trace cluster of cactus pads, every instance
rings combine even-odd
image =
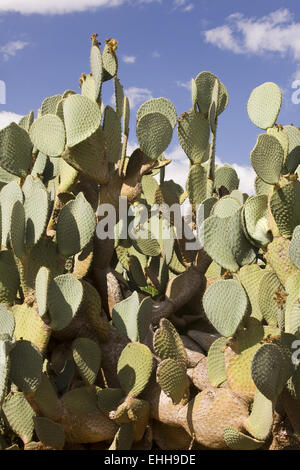
[[[201,72],[192,82],[192,108],[178,117],[174,104],[164,98],[150,99],[139,108],[136,118],[136,131],[139,147],[128,157],[130,106],[118,77],[117,40],[107,39],[102,51],[97,36],[93,34],[90,58],[91,73],[81,75],[79,93],[69,90],[44,100],[35,120],[33,112],[0,131],[0,410],[0,448],[5,449],[276,449],[299,447],[300,419],[300,369],[297,364],[300,332],[300,130],[292,125],[276,125],[282,98],[280,88],[270,81],[254,89],[248,101],[248,113],[252,122],[264,131],[258,138],[250,157],[256,175],[256,196],[249,196],[239,191],[239,178],[233,166],[216,166],[215,155],[218,118],[228,105],[228,93],[223,83],[211,72]],[[165,167],[171,163],[164,155],[176,126],[180,145],[191,162],[185,190],[174,182],[165,180]],[[163,212],[155,216],[150,209],[155,204],[182,204],[188,199],[192,208],[190,220],[181,222],[191,230],[179,237],[174,221],[170,220],[169,237],[153,236],[151,229],[155,224],[162,228],[167,223]],[[110,203],[116,210],[114,237],[98,237],[97,228],[106,218],[97,208]],[[119,197],[125,199],[136,234],[146,231],[147,237],[119,236],[124,222],[119,213]],[[114,84],[115,106],[104,106],[101,97],[102,84],[109,81]],[[149,209],[149,217],[141,226],[138,212],[141,203]],[[199,244],[197,249],[188,249],[192,236]]]

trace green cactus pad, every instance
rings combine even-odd
[[[19,122],[18,125],[26,131],[29,132],[30,127],[32,124],[34,120],[34,112],[32,111],[30,111],[27,115],[22,117]]]
[[[132,446],[134,438],[134,430],[133,423],[123,423],[118,430],[111,445],[110,444],[109,450],[113,451],[114,450],[120,451],[125,450],[130,450]]]
[[[285,358],[281,349],[276,344],[265,344],[260,347],[253,358],[251,370],[252,372],[252,377],[259,391],[267,398],[272,401],[276,400],[283,388],[289,378],[293,374],[292,364],[289,360]]]
[[[213,215],[222,218],[230,217],[235,214],[236,211],[240,209],[241,205],[238,200],[230,196],[225,196],[220,199],[220,200],[216,202],[212,208],[211,213]]]
[[[182,195],[183,195],[183,188],[172,180],[168,180],[170,181],[165,181],[161,183],[159,189],[155,195],[156,203],[161,204],[159,203],[164,203],[168,205],[168,206],[172,206],[174,204],[181,204],[180,200]],[[162,198],[162,201],[160,201],[160,198]]]
[[[289,246],[289,255],[292,261],[299,270],[300,268],[300,225],[297,225],[294,230],[291,242]]]
[[[130,106],[128,97],[125,96],[124,98],[123,107],[123,130],[124,134],[128,136],[129,132],[130,111]]]
[[[96,101],[96,82],[94,76],[90,74],[86,74],[81,84],[81,94],[84,96],[88,97],[91,101]]]
[[[24,207],[20,201],[16,201],[12,209],[11,218],[10,238],[13,251],[17,258],[23,258],[25,255],[25,212]]]
[[[136,130],[137,134],[137,138],[141,149],[150,159],[155,160],[167,149],[172,139],[173,129],[168,118],[164,114],[156,112],[157,113],[150,113],[145,115],[138,121]]]
[[[135,249],[142,254],[148,256],[155,257],[153,256],[158,256],[161,252],[161,248],[158,242],[155,238],[151,238],[152,235],[150,231],[148,231],[147,236],[147,238],[142,238],[142,237],[134,239],[132,239],[132,243]]]
[[[224,349],[228,339],[222,337],[217,339],[210,347],[208,352],[207,361],[207,367],[208,377],[211,384],[217,387],[223,383],[227,379],[226,373],[225,362]]]
[[[63,155],[64,160],[72,166],[85,174],[91,178],[101,182],[102,179],[108,177],[107,172],[107,161],[105,161],[105,145],[104,134],[101,126],[93,135],[77,145],[71,148],[67,148]]]
[[[50,419],[45,417],[39,417],[37,416],[33,418],[35,431],[39,439],[44,445],[52,447],[54,449],[60,450],[64,447],[65,439],[64,429],[62,425],[58,423],[56,423]]]
[[[23,393],[15,393],[13,394],[9,394],[5,401],[2,408],[6,418],[11,428],[22,440],[24,444],[28,443],[32,440],[34,429],[34,423],[33,419],[35,415],[33,410],[26,399]]]
[[[34,396],[34,400],[41,414],[51,419],[59,421],[62,413],[60,400],[58,398],[55,389],[46,373],[42,373],[40,382],[38,387],[35,392]]]
[[[123,109],[124,97],[123,87],[120,82],[119,78],[115,77],[114,78],[114,92],[115,106],[115,110],[116,112],[119,117],[122,117],[123,113]]]
[[[115,52],[111,51],[110,47],[106,44],[104,47],[102,54],[102,58],[103,76],[102,81],[104,82],[111,79],[117,74],[118,68],[118,61]]]
[[[137,343],[129,343],[123,350],[118,361],[117,374],[121,387],[126,393],[133,397],[137,397],[144,389],[148,382],[152,372],[153,360],[151,351],[147,346]]]
[[[267,271],[263,275],[260,281],[258,292],[259,307],[265,321],[269,324],[277,326],[277,315],[279,306],[276,300],[276,292],[281,289],[284,293],[283,287],[280,281],[277,276],[274,272]]]
[[[7,356],[6,342],[2,340],[0,340],[0,406],[2,406],[3,399],[4,399],[7,392],[7,388],[6,390],[9,374],[9,369],[10,365]],[[3,333],[1,333],[1,337],[3,337]]]
[[[27,132],[16,124],[13,122],[6,127],[0,130],[0,164],[2,168],[8,172],[20,177],[26,176],[30,166],[32,155],[32,142]]]
[[[271,431],[273,423],[273,402],[266,398],[258,389],[255,394],[252,410],[250,415],[247,419],[244,424],[245,429],[256,439],[262,441],[266,440]]]
[[[234,190],[238,189],[240,181],[236,171],[233,167],[227,166],[224,165],[216,169],[215,174],[215,180],[214,184],[216,189],[218,190],[221,186],[224,186],[230,193]]]
[[[268,244],[268,250],[267,248],[266,258],[269,264],[273,269],[276,273],[282,284],[285,285],[288,278],[297,271],[296,267],[292,262],[289,256],[289,250],[290,240],[286,238],[280,237],[275,237],[272,242]]]
[[[159,113],[164,115],[169,121],[173,129],[175,127],[177,120],[177,114],[175,106],[173,105],[171,101],[165,98],[154,98],[147,101],[141,105],[137,112],[136,117],[137,122],[141,120],[145,115],[153,113]]]
[[[288,138],[288,154],[285,160],[285,166],[289,173],[294,173],[296,169],[300,163],[300,131],[297,127],[290,125],[284,126],[284,130],[283,132],[287,134]]]
[[[101,119],[101,113],[97,104],[84,96],[76,94],[68,97],[64,103],[63,111],[67,137],[67,146],[72,147],[83,141],[92,135],[97,130],[100,125]]]
[[[285,314],[285,332],[297,334],[299,332],[300,322],[300,305],[298,300],[300,296],[300,275],[299,271],[288,278],[286,282],[286,292],[287,294]]]
[[[95,381],[100,368],[101,358],[101,350],[96,342],[88,338],[78,338],[72,342],[72,347],[73,357],[76,364],[78,368],[80,374],[84,381],[88,385],[92,385]]]
[[[218,100],[217,115],[221,114],[226,108],[229,100],[228,93],[224,84],[218,80],[217,76],[210,72],[205,71],[198,74],[195,81],[197,88],[197,101],[199,108],[202,113],[207,114],[212,101],[212,95],[216,79],[219,81],[219,95]]]
[[[12,251],[6,251],[0,251],[0,303],[4,303],[10,305],[14,303],[20,283],[19,274],[15,260]]]
[[[265,183],[272,184],[276,184],[279,180],[283,164],[284,154],[284,150],[281,144],[274,136],[266,134],[259,134],[256,144],[251,153],[250,158],[251,163],[256,173]]]
[[[96,221],[93,209],[85,198],[83,193],[79,193],[75,200],[69,202],[64,206],[59,215],[57,225],[57,242],[60,253],[66,257],[68,257],[80,252],[91,240],[94,234],[96,226]]]
[[[24,205],[25,214],[26,234],[25,240],[26,242],[26,246],[31,247],[39,241],[45,231],[48,220],[49,204],[49,197],[46,188],[41,184],[40,180],[34,180],[29,174],[23,186],[23,190],[25,198]]]
[[[142,188],[143,192],[148,204],[151,205],[155,204],[155,196],[156,192],[159,188],[159,186],[156,180],[153,176],[149,175],[146,175],[142,177]]]
[[[188,387],[189,385],[188,378],[186,374],[186,368],[184,367],[174,359],[168,358],[159,363],[156,373],[156,379],[161,388],[165,393],[165,394],[171,398],[174,404],[178,403],[186,396]]]
[[[0,306],[0,335],[3,340],[4,337],[8,338],[12,338],[13,336],[14,331],[15,327],[15,322],[14,317],[10,310],[7,309],[5,305],[1,303]]]
[[[65,144],[65,132],[63,123],[61,119],[57,116],[53,114],[48,114],[37,119],[32,125],[30,129],[30,136],[33,143],[39,151],[49,156],[56,157],[61,155],[64,150]]]
[[[248,241],[245,236],[243,230],[241,220],[240,210],[237,210],[231,217],[223,218],[212,215],[205,220],[199,228],[199,234],[200,240],[206,252],[219,264],[226,269],[235,272],[242,266],[246,264],[251,264],[255,259],[255,252],[252,245]]]
[[[10,371],[10,379],[23,393],[30,393],[35,391],[40,383],[43,363],[42,356],[36,347],[28,341],[20,340],[16,342],[15,346],[10,353],[10,360],[11,364]]]
[[[103,78],[102,58],[100,50],[98,46],[97,45],[93,45],[91,49],[90,58],[90,65],[92,74],[95,80],[95,98],[97,101],[100,97],[101,89]]]
[[[207,316],[209,320],[221,335],[227,337],[233,336],[236,331],[248,309],[248,301],[247,296],[241,284],[234,280],[218,280],[207,289],[203,298],[203,305]]]
[[[265,246],[271,241],[272,235],[268,223],[268,199],[266,195],[260,195],[258,196],[253,196],[249,197],[245,203],[242,213],[242,215],[245,227],[245,233],[258,247]]]
[[[291,238],[295,227],[300,224],[300,207],[298,203],[300,196],[300,181],[295,181],[287,184],[281,188],[275,190],[271,198],[270,205],[271,211],[279,231],[282,236],[287,238]]]
[[[23,261],[23,276],[22,289],[25,289],[25,295],[28,295],[28,291],[31,289],[35,289],[35,282],[37,274],[41,266],[47,267],[50,271],[52,278],[63,273],[64,264],[59,256],[57,249],[57,244],[48,238],[42,238],[36,245],[34,245]]]
[[[39,270],[37,274],[35,284],[36,300],[39,314],[42,319],[47,312],[48,293],[50,282],[51,281],[50,272],[46,267],[42,266]]]
[[[250,301],[251,305],[251,316],[258,319],[258,320],[262,320],[262,314],[260,310],[259,299],[257,294],[257,290],[260,282],[265,272],[264,270],[260,268],[257,264],[252,264],[254,265],[249,265],[243,266],[240,270],[238,275],[239,279],[246,291]]]
[[[60,330],[66,327],[71,321],[76,314],[79,308],[83,298],[83,287],[81,282],[73,277],[71,274],[66,274],[57,277],[52,280],[49,286],[48,297],[48,306],[51,319],[51,327],[55,330]]]
[[[261,85],[257,87],[252,91],[248,101],[247,109],[250,120],[258,127],[262,129],[265,129],[273,127],[276,121],[281,107],[282,99],[282,94],[280,88],[275,83],[271,82],[266,82]]]
[[[132,341],[137,341],[141,342],[146,338],[152,318],[152,303],[150,298],[146,298],[140,303],[137,292],[133,292],[131,296],[115,305],[112,312],[112,319],[113,323],[118,329],[121,332]]]
[[[124,398],[124,394],[123,390],[119,389],[107,388],[108,389],[103,389],[98,391],[97,395],[98,403],[98,407],[102,410],[108,412],[112,411],[117,409],[120,403],[123,402]]]
[[[155,331],[153,339],[153,343],[154,349],[156,353],[160,358],[162,360],[170,358],[175,360],[179,363],[185,368],[187,364],[187,356],[185,348],[183,343],[176,329],[170,321],[166,319],[161,319],[159,328]]]
[[[193,163],[200,163],[204,161],[207,153],[210,131],[208,122],[201,113],[185,113],[179,120],[178,127],[178,138],[181,146],[184,151],[191,161]]]
[[[41,115],[43,116],[49,114],[55,114],[56,109],[58,104],[62,99],[63,98],[62,95],[58,94],[53,96],[52,96],[45,99],[44,100],[41,107]]]
[[[255,179],[254,185],[255,187],[255,191],[257,195],[263,195],[261,194],[268,195],[270,191],[270,190],[272,187],[273,186],[265,182],[260,178],[257,176]]]
[[[130,275],[136,284],[140,287],[146,287],[147,285],[147,281],[143,269],[139,260],[136,256],[131,255],[128,260],[128,263]]]
[[[232,427],[229,427],[224,430],[224,439],[228,447],[233,450],[255,450],[260,448],[265,443],[262,441],[260,441],[253,438],[240,432],[236,429]]]
[[[189,171],[188,178],[186,184],[186,190],[188,194],[191,204],[199,204],[206,198],[207,174],[205,169],[200,165],[192,165]]]
[[[116,163],[120,159],[121,155],[121,126],[120,117],[115,110],[111,107],[106,105],[104,114],[103,127],[106,149],[105,149],[107,160],[111,162]]]

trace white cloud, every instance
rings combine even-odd
[[[188,158],[180,146],[178,145],[169,152],[165,152],[166,158],[172,159],[172,161],[166,168],[166,180],[171,179],[185,188],[186,181],[188,176],[189,168],[189,160]],[[250,195],[255,194],[254,181],[256,174],[251,166],[244,166],[234,163],[230,164],[236,171],[240,179],[240,184],[239,189],[244,192]],[[216,164],[220,165],[224,165],[220,158],[216,157]]]
[[[122,58],[123,62],[128,63],[130,63],[131,64],[136,62],[136,57],[134,56],[130,56],[124,55]]]
[[[12,0],[1,0],[0,7],[0,13],[15,12],[23,14],[65,14],[73,12],[80,12],[102,7],[104,8],[121,6],[119,5],[132,3],[134,4],[151,3],[156,1],[160,2],[160,0],[134,0],[136,1],[128,0]]]
[[[8,60],[11,57],[15,56],[17,52],[23,49],[30,44],[27,42],[22,41],[18,40],[19,41],[13,41],[9,42],[2,46],[0,46],[0,52],[3,54],[4,60]]]
[[[124,90],[125,95],[128,97],[130,104],[131,108],[135,108],[137,106],[141,104],[145,101],[152,98],[152,95],[150,90],[143,88],[131,87],[129,88]]]
[[[206,30],[204,33],[206,41],[222,49],[231,51],[237,54],[250,54],[261,55],[268,52],[278,53],[282,56],[291,55],[294,60],[300,60],[300,23],[295,22],[293,15],[288,8],[280,9],[260,18],[248,18],[240,13],[234,13],[227,18],[225,24],[212,29]]]
[[[18,123],[19,121],[23,116],[15,113],[6,111],[2,111],[1,113],[0,111],[0,129],[1,129],[5,127],[12,122],[14,122]]]

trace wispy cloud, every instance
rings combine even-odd
[[[210,43],[221,49],[229,50],[237,54],[247,54],[262,55],[265,53],[278,53],[282,56],[291,55],[294,60],[300,60],[300,23],[295,22],[293,14],[286,8],[282,8],[260,18],[248,18],[240,13],[234,13],[227,18],[224,24],[215,28],[206,30],[204,33],[206,42]]]
[[[194,4],[192,3],[188,0],[174,0],[173,4],[175,9],[179,8],[184,12],[189,12],[194,9]]]
[[[152,56],[154,58],[160,58],[161,56],[161,54],[157,51],[153,51]]]
[[[180,87],[187,89],[189,92],[191,89],[191,80],[190,80],[186,82],[178,81],[176,81],[177,86]]]
[[[25,48],[30,43],[22,41],[18,40],[19,41],[13,41],[9,42],[2,46],[0,46],[0,51],[2,54],[5,61],[9,60],[9,58],[15,56],[17,52]]]
[[[124,55],[122,58],[123,62],[127,63],[132,64],[136,62],[136,57],[134,56],[130,56]]]
[[[124,90],[125,95],[128,97],[130,104],[131,108],[134,108],[141,104],[147,100],[152,98],[152,94],[150,90],[145,88],[130,87],[130,88]]]
[[[0,13],[15,12],[23,14],[65,14],[73,12],[81,12],[102,7],[103,8],[116,7],[125,4],[139,4],[156,2],[161,0],[41,0],[1,0],[0,7]]]
[[[12,122],[14,122],[18,123],[19,121],[22,117],[23,116],[12,112],[5,111],[1,111],[3,112],[0,112],[0,129],[4,128]]]

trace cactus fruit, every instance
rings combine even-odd
[[[269,449],[287,446],[280,437],[278,421],[283,434],[292,433],[293,448],[298,448],[299,418],[296,411],[300,397],[299,351],[300,319],[300,210],[299,206],[300,132],[294,125],[281,126],[276,123],[283,95],[277,84],[266,82],[251,92],[247,107],[250,120],[262,130],[249,157],[257,176],[255,182],[256,195],[250,197],[239,190],[239,177],[231,165],[215,165],[218,123],[229,102],[226,86],[211,72],[201,72],[191,81],[192,109],[178,118],[174,105],[166,97],[152,98],[141,105],[136,114],[136,131],[139,148],[128,155],[130,109],[128,97],[118,75],[117,40],[108,38],[102,49],[95,33],[91,38],[90,73],[80,76],[80,92],[69,90],[44,99],[36,119],[32,111],[17,124],[13,123],[0,131],[0,403],[2,413],[0,428],[0,448],[49,449],[98,448],[114,450],[145,449]],[[179,143],[191,163],[185,189],[165,177],[165,167],[172,162],[162,153],[169,147],[176,125]],[[102,100],[102,86],[111,79],[115,97],[107,107]],[[184,203],[192,204],[189,220],[168,211],[169,206],[179,207]],[[107,225],[104,207],[114,210],[114,222],[105,240],[101,231]]]

